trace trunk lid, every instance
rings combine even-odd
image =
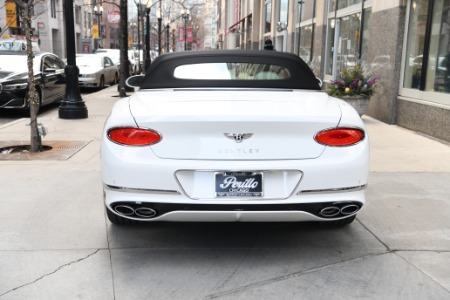
[[[139,127],[152,129],[162,134],[162,141],[150,147],[154,154],[161,158],[170,159],[207,160],[272,160],[311,159],[320,156],[325,147],[315,142],[314,137],[319,131],[337,126],[341,116],[340,108],[336,101],[323,92],[311,91],[282,90],[153,90],[151,91],[141,91],[130,98],[130,109]],[[243,139],[239,140],[239,133]]]

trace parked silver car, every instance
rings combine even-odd
[[[102,54],[77,54],[76,59],[76,63],[80,71],[79,76],[79,86],[82,87],[97,88],[102,89],[105,87],[105,83],[112,85],[117,83],[119,78],[118,73],[119,71],[117,65],[114,64],[110,57],[106,56]]]

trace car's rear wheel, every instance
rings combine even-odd
[[[105,80],[103,74],[100,79],[99,85],[99,89],[104,89],[105,85]]]
[[[112,82],[109,84],[113,85],[118,83],[118,75],[119,74],[115,73],[114,78]]]
[[[355,215],[342,219],[331,221],[324,222],[322,223],[326,226],[333,227],[342,227],[350,224],[356,219],[356,215]]]
[[[105,208],[107,217],[111,223],[119,225],[134,224],[138,224],[143,223],[135,220],[131,220],[120,216],[114,213],[109,209],[106,206]]]

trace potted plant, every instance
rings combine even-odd
[[[379,78],[375,76],[366,75],[363,66],[358,62],[355,66],[350,67],[346,67],[341,71],[340,78],[331,81],[327,88],[327,93],[331,96],[339,98],[345,101],[354,107],[360,116],[366,112],[369,104],[370,97],[374,94]]]

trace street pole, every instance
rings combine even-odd
[[[98,33],[99,34],[98,39],[98,48],[103,48],[102,41],[103,35],[102,37],[101,22],[101,18],[103,10],[103,7],[101,6],[99,7],[95,6],[94,9],[94,13],[97,17]]]
[[[65,69],[66,79],[66,91],[65,96],[58,110],[59,118],[64,119],[82,119],[88,117],[88,110],[81,96],[78,83],[79,71],[78,67],[76,65],[76,54],[75,35],[73,9],[73,0],[64,0],[65,25],[66,47],[67,65]]]
[[[301,33],[301,27],[302,15],[302,11],[303,5],[305,1],[301,0],[298,1],[298,2],[300,6],[299,19],[299,27],[298,44],[298,56],[301,57],[301,53],[300,49],[301,45],[300,41]]]
[[[184,50],[187,51],[187,40],[186,33],[187,21],[189,18],[189,10],[186,10],[182,12],[182,18],[184,21]]]
[[[139,74],[142,72],[141,67],[140,55],[141,51],[140,46],[140,0],[139,3],[135,2],[135,3],[137,7],[137,31],[138,39],[137,43],[138,59],[138,70]]]
[[[146,49],[145,56],[146,54],[145,63],[145,70],[147,70],[150,65],[151,61],[150,52],[150,25],[151,27],[150,20],[150,15],[151,7],[147,7],[146,10],[146,21],[147,25],[146,30],[146,36],[145,41]],[[152,2],[150,0],[150,6]]]
[[[158,53],[160,56],[161,52],[161,28],[162,18],[160,13],[157,14],[158,26]]]
[[[170,26],[169,21],[167,21],[166,28],[166,52],[169,52],[170,44]]]

